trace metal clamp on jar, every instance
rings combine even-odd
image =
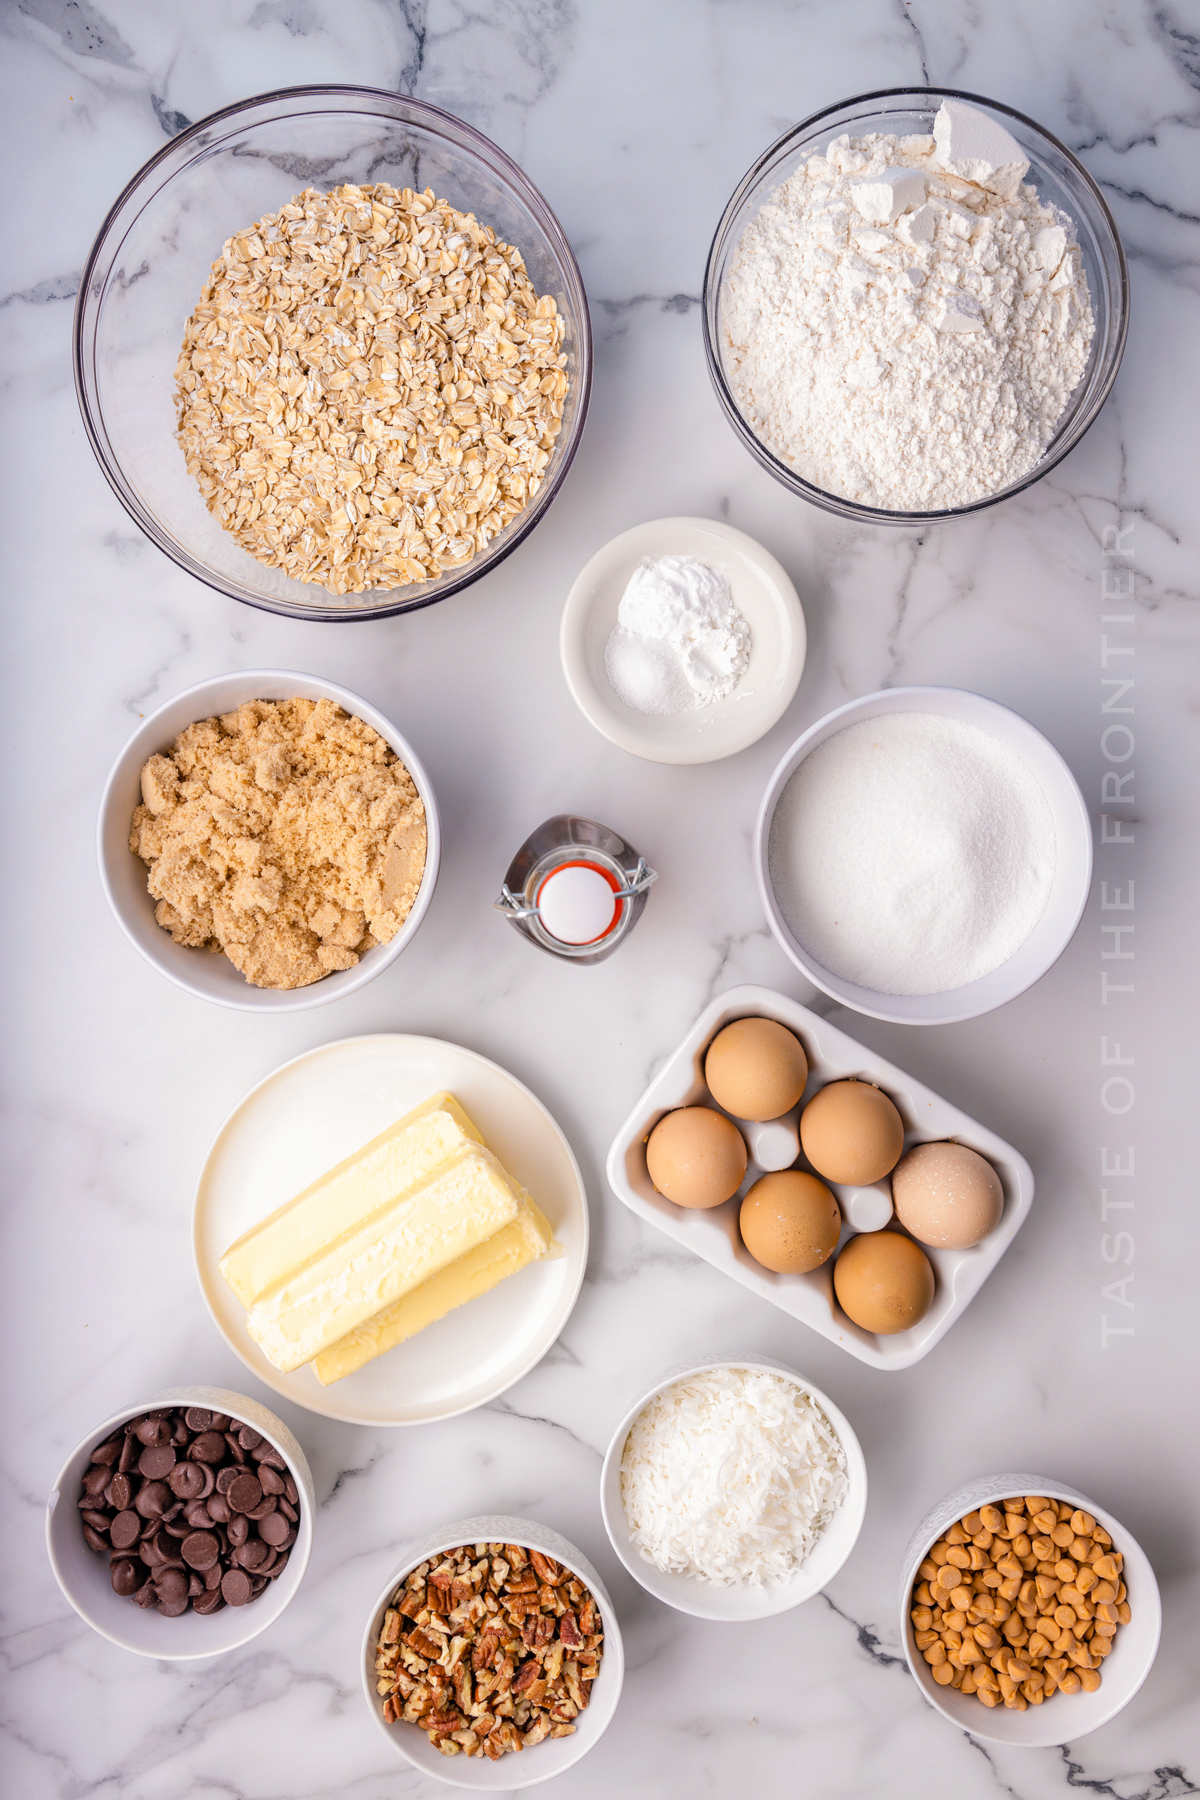
[[[526,839],[511,862],[496,906],[519,932],[547,953],[577,962],[594,963],[607,958],[629,934],[645,905],[648,889],[658,876],[642,855],[616,833],[594,821],[574,815],[558,815],[546,821]]]

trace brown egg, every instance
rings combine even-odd
[[[845,1314],[863,1329],[885,1336],[915,1326],[931,1307],[935,1288],[934,1272],[926,1255],[911,1238],[886,1229],[850,1237],[834,1265],[833,1277],[836,1296]]]
[[[797,1105],[807,1082],[808,1066],[805,1051],[793,1033],[778,1022],[762,1018],[748,1018],[731,1022],[715,1037],[706,1054],[704,1073],[710,1092],[719,1105],[737,1117],[755,1121],[773,1120]]]
[[[938,1248],[967,1248],[978,1244],[998,1225],[1004,1205],[1003,1189],[995,1169],[981,1155],[963,1145],[951,1142],[932,1142],[914,1146],[900,1161],[891,1178],[896,1213],[904,1227],[922,1242]]]
[[[904,1127],[894,1103],[877,1088],[867,1082],[850,1079],[831,1083],[821,1088],[805,1108],[800,1120],[800,1137],[805,1156],[817,1172],[828,1180],[865,1187],[881,1178],[895,1166],[903,1151]]]
[[[735,1193],[746,1173],[747,1155],[745,1143],[736,1126],[725,1115],[705,1106],[690,1106],[667,1113],[652,1130],[646,1146],[647,1167],[653,1184],[660,1193],[682,1207],[704,1210],[721,1204]]]
[[[836,1248],[842,1222],[838,1204],[829,1189],[813,1176],[795,1169],[764,1174],[742,1200],[739,1223],[744,1244],[756,1261],[775,1272],[793,1274],[808,1272],[825,1262]]]

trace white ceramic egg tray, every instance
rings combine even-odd
[[[874,1368],[906,1369],[929,1353],[962,1314],[1011,1243],[1032,1205],[1034,1185],[1030,1165],[1011,1145],[799,1003],[765,988],[745,984],[714,998],[650,1084],[617,1135],[606,1164],[613,1192],[635,1213],[750,1290]],[[699,1103],[715,1106],[703,1078],[704,1055],[717,1032],[733,1020],[754,1016],[775,1019],[797,1034],[809,1060],[809,1076],[802,1105],[827,1083],[853,1076],[875,1084],[895,1102],[905,1126],[905,1146],[950,1138],[977,1151],[997,1170],[1003,1189],[1004,1207],[999,1224],[980,1245],[964,1250],[925,1249],[935,1271],[936,1293],[929,1313],[909,1330],[886,1337],[870,1333],[851,1322],[836,1303],[832,1282],[833,1259],[806,1275],[778,1275],[755,1262],[741,1241],[738,1223],[740,1197],[762,1172],[753,1162],[738,1195],[722,1206],[704,1211],[686,1211],[656,1191],[646,1170],[645,1139],[666,1111]],[[845,1215],[849,1190],[829,1181]],[[845,1225],[838,1250],[853,1231]],[[809,1168],[801,1153],[797,1167]]]

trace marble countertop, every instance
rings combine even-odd
[[[403,1543],[454,1517],[493,1510],[535,1515],[579,1543],[610,1585],[630,1658],[623,1700],[605,1740],[553,1790],[572,1800],[784,1791],[809,1796],[1088,1795],[1147,1800],[1200,1792],[1195,1273],[1194,1133],[1198,547],[1195,514],[1197,278],[1194,154],[1200,71],[1194,7],[1118,0],[909,0],[249,0],[9,0],[2,11],[7,224],[0,328],[6,640],[7,842],[21,853],[4,882],[8,984],[3,1435],[5,1793],[27,1800],[434,1796],[447,1791],[392,1759],[366,1717],[357,1671],[363,1616]],[[542,526],[501,568],[443,605],[376,624],[302,625],[222,601],[145,542],[103,482],[81,427],[69,365],[72,299],[90,242],[114,194],[187,122],[255,91],[318,80],[392,85],[461,114],[521,162],[559,216],[581,260],[598,342],[591,416],[575,468]],[[744,979],[815,998],[767,933],[748,852],[755,805],[776,759],[805,725],[854,694],[909,681],[971,687],[1023,712],[1064,752],[1097,816],[1097,890],[1069,951],[1035,988],[994,1015],[949,1028],[906,1031],[828,1008],[839,1024],[1021,1148],[1038,1178],[1033,1213],[1001,1266],[945,1342],[908,1372],[881,1375],[741,1290],[622,1209],[603,1180],[606,1146],[640,1090],[710,997]],[[197,1291],[188,1242],[193,1179],[213,1131],[248,1088],[288,1057],[335,1037],[392,1029],[447,1036],[498,1060],[534,1089],[563,1125],[585,1172],[594,1234],[585,1288],[560,1342],[497,1403],[435,1427],[388,1432],[341,1426],[281,1404],[313,1463],[319,1504],[312,1566],[290,1611],[247,1650],[205,1665],[143,1663],[90,1633],[60,1597],[42,1549],[43,1502],[62,1457],[94,1421],[150,1388],[199,1381],[260,1393],[217,1336]],[[1104,189],[1130,255],[1134,319],[1111,402],[1079,449],[1021,498],[962,522],[922,531],[850,527],[788,498],[742,451],[721,417],[703,365],[698,299],[707,244],[727,196],[759,151],[799,117],[856,92],[926,80],[984,92],[1028,112],[1078,151]],[[271,664],[309,669],[356,688],[402,725],[430,769],[446,829],[442,882],[416,943],[383,978],[336,1006],[271,1020],[225,1012],[170,988],[121,938],[97,885],[92,834],[103,775],[140,715],[205,675]],[[1005,1466],[1037,1469],[1095,1496],[1143,1542],[1161,1579],[1166,1623],[1157,1667],[1128,1710],[1093,1736],[1040,1752],[989,1748],[930,1711],[901,1661],[895,1600],[898,1558],[919,1514],[961,1480]],[[872,1477],[859,1547],[825,1594],[756,1627],[707,1625],[662,1608],[627,1577],[608,1547],[597,1506],[601,1454],[630,1397],[662,1367],[737,1342],[804,1370],[854,1422]],[[790,711],[758,745],[724,763],[677,769],[635,761],[597,736],[573,706],[559,669],[556,626],[572,576],[612,534],[671,513],[724,518],[760,539],[792,573],[808,617],[809,663]],[[609,963],[582,970],[539,955],[490,910],[510,854],[531,826],[575,809],[622,830],[663,873],[634,936]],[[1135,681],[1136,781],[1104,805],[1103,636]],[[1136,937],[1111,939],[1099,884],[1136,882]],[[1104,1040],[1131,1088],[1105,1089]]]

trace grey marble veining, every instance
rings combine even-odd
[[[391,1760],[365,1716],[357,1662],[365,1615],[401,1544],[456,1516],[501,1510],[541,1517],[582,1546],[611,1586],[630,1657],[624,1696],[607,1738],[554,1792],[575,1800],[759,1793],[934,1800],[953,1794],[1160,1800],[1199,1792],[1196,1502],[1194,1100],[1198,549],[1196,519],[1200,28],[1194,7],[1120,0],[476,0],[8,0],[0,9],[7,231],[0,287],[0,405],[4,410],[7,1047],[3,1488],[10,1567],[3,1592],[3,1793],[20,1800],[432,1799],[446,1790]],[[299,625],[224,603],[146,544],[102,481],[79,423],[69,364],[72,298],[98,222],[136,168],[187,122],[256,91],[321,80],[398,87],[464,116],[520,161],[558,214],[579,256],[592,306],[598,353],[591,421],[565,490],[532,539],[483,582],[429,611],[369,626]],[[945,1343],[910,1372],[881,1376],[753,1299],[623,1211],[602,1179],[607,1144],[641,1088],[713,993],[747,979],[815,1000],[765,930],[748,861],[753,812],[772,767],[799,730],[840,701],[883,684],[929,681],[973,687],[1023,712],[1058,744],[1101,813],[1100,616],[1132,610],[1138,748],[1133,850],[1098,847],[1097,879],[1137,881],[1136,991],[1103,1008],[1100,892],[1070,948],[1037,988],[993,1017],[923,1033],[839,1015],[842,1026],[1014,1142],[1036,1170],[1034,1212],[1002,1264]],[[312,1462],[320,1504],[309,1575],[288,1613],[243,1653],[196,1667],[142,1663],[91,1635],[61,1600],[41,1547],[43,1499],[63,1456],[92,1422],[148,1387],[198,1379],[253,1390],[204,1312],[189,1258],[191,1186],[213,1132],[247,1088],[291,1055],[338,1036],[391,1028],[451,1037],[500,1061],[537,1092],[567,1131],[588,1182],[594,1241],[584,1292],[559,1344],[494,1406],[438,1426],[391,1433],[339,1426],[283,1405]],[[929,80],[983,92],[1027,111],[1081,154],[1113,206],[1130,261],[1135,310],[1125,363],[1107,410],[1073,456],[1018,501],[927,531],[854,529],[787,499],[735,444],[707,383],[697,306],[708,243],[729,191],[766,144],[805,114],[864,90]],[[224,668],[305,667],[356,688],[400,722],[426,759],[442,808],[447,850],[437,897],[415,944],[389,975],[338,1006],[271,1022],[225,1013],[171,990],[124,945],[100,896],[91,849],[100,784],[135,720],[165,696]],[[1034,1466],[1092,1493],[1138,1534],[1162,1579],[1165,1621],[1159,1664],[1135,1703],[1100,1733],[1051,1751],[1009,1752],[959,1734],[925,1706],[901,1661],[895,1567],[915,1518],[959,1480],[1002,1466]],[[825,1595],[759,1627],[719,1627],[667,1612],[630,1581],[608,1549],[597,1505],[600,1458],[628,1400],[660,1367],[739,1341],[804,1370],[844,1408],[862,1438],[873,1489],[859,1548]],[[678,770],[635,762],[596,736],[572,705],[557,663],[557,618],[574,573],[609,536],[642,519],[679,512],[725,518],[763,540],[797,580],[811,633],[808,666],[793,707],[762,743],[725,763]],[[541,818],[568,807],[612,822],[663,872],[636,933],[608,964],[580,970],[535,954],[489,907],[513,848]],[[1099,1156],[1137,1143],[1132,1268],[1106,1263]],[[1136,1056],[1137,1106],[1117,1120],[1101,1104],[1101,1034]],[[1133,607],[1101,597],[1125,568],[1136,574]]]

